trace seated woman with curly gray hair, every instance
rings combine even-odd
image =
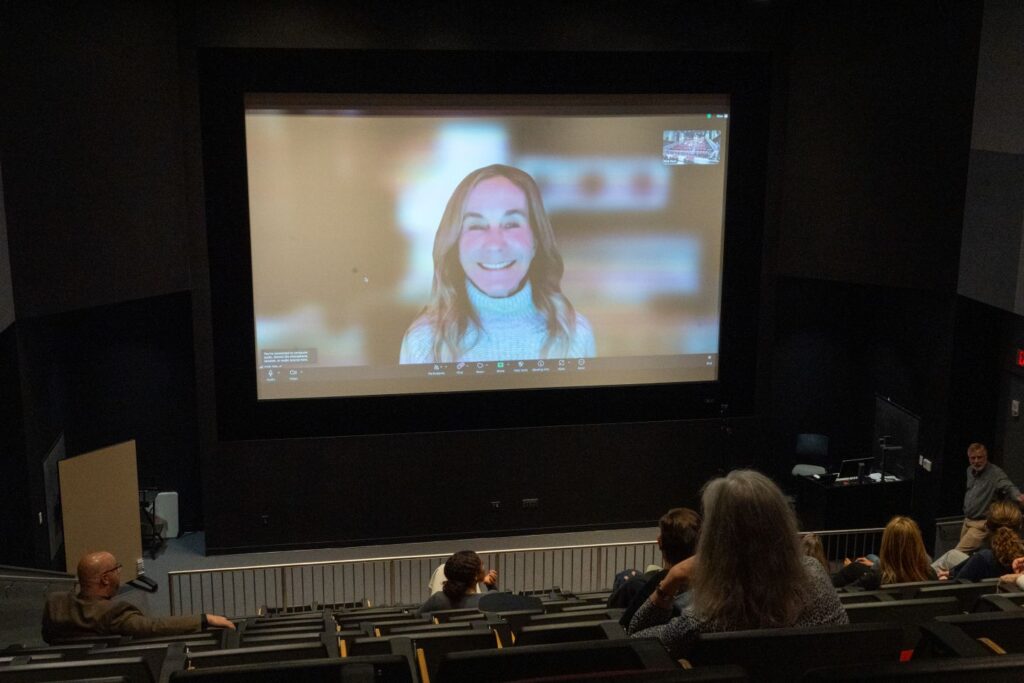
[[[702,497],[704,520],[696,555],[674,566],[633,618],[627,631],[634,637],[656,637],[677,658],[686,657],[698,633],[848,623],[848,618],[822,564],[802,552],[795,518],[778,487],[768,477],[751,470],[736,470],[705,485]],[[673,618],[671,607],[675,596],[689,587],[693,600],[680,616]]]

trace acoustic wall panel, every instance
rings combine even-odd
[[[137,568],[142,558],[142,549],[138,482],[135,441],[128,441],[61,461],[59,467],[64,527],[66,565],[69,572],[74,572],[80,557],[85,553],[104,550],[113,553],[122,565],[121,580],[126,582],[138,577]]]

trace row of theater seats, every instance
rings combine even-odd
[[[409,681],[619,680],[784,681],[881,680],[926,677],[930,680],[1024,680],[1024,593],[995,594],[996,584],[962,584],[945,582],[888,586],[877,592],[839,592],[852,622],[849,626],[762,630],[699,635],[684,669],[653,639],[627,639],[617,620],[621,612],[604,607],[607,594],[571,595],[554,591],[537,597],[532,608],[483,613],[473,609],[438,612],[428,617],[416,615],[413,607],[353,607],[239,619],[237,631],[216,631],[155,640],[92,639],[43,648],[10,647],[0,653],[0,681],[117,680],[149,682],[200,679],[227,681]]]

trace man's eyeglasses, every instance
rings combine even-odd
[[[103,572],[101,575],[105,575],[119,570],[121,569],[123,565],[122,564],[118,564],[114,566],[114,567]]]

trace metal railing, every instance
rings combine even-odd
[[[429,597],[428,584],[433,571],[451,555],[435,554],[177,571],[168,573],[170,614],[211,613],[241,616],[255,614],[262,608],[285,610],[299,606],[317,606],[360,602],[374,605],[419,604]],[[660,562],[660,553],[655,542],[628,542],[603,544],[477,551],[486,568],[498,570],[500,589],[516,592],[538,591],[557,586],[566,591],[579,592],[598,591],[611,587],[616,573],[626,568],[642,568]]]
[[[848,558],[852,560],[871,554],[878,554],[881,543],[883,528],[865,528],[857,529],[806,532],[813,533],[821,539],[825,552],[826,557],[834,569],[842,567],[844,559]]]
[[[282,610],[360,602],[369,605],[420,605],[428,596],[428,583],[433,572],[450,554],[434,554],[176,571],[168,573],[170,614],[212,613],[240,616],[254,615],[263,609]],[[649,565],[660,564],[661,556],[655,542],[623,542],[616,543],[478,551],[485,567],[498,570],[500,589],[515,592],[539,591],[556,587],[575,593],[610,590],[617,572],[634,567],[642,571]],[[844,557],[854,558],[878,551],[882,528],[815,532],[821,538],[829,560],[840,565]]]

